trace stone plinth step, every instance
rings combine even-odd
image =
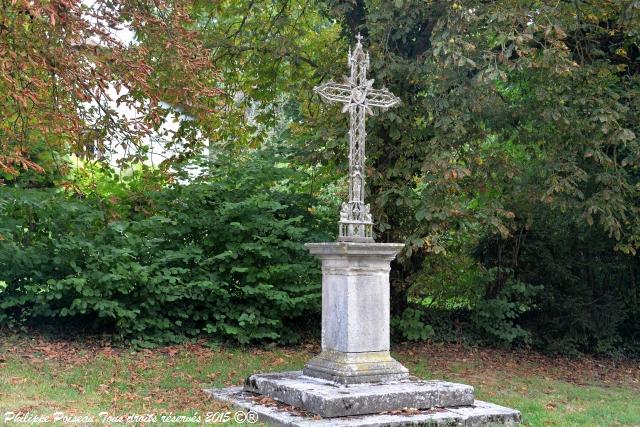
[[[413,411],[396,411],[389,413],[349,416],[334,418],[322,418],[287,405],[275,403],[262,403],[265,397],[244,391],[242,387],[228,387],[230,388],[205,390],[208,395],[217,400],[243,410],[255,412],[258,416],[258,422],[273,426],[306,427],[375,427],[422,426],[441,427],[515,426],[521,423],[521,412],[501,406],[476,400],[471,405],[465,406],[432,409]]]
[[[409,379],[409,371],[392,357],[388,351],[350,353],[326,350],[306,363],[302,374],[310,377],[322,379],[343,384],[374,383],[386,383]]]
[[[284,403],[326,418],[378,413],[406,408],[416,408],[421,409],[439,407],[468,406],[474,404],[474,389],[470,386],[442,381],[405,380],[386,383],[371,383],[346,385],[304,375],[300,371],[251,375],[245,382],[244,390],[272,398]]]

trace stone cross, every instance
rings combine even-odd
[[[392,357],[390,351],[390,264],[403,247],[403,243],[374,243],[372,236],[372,222],[368,206],[364,204],[365,116],[375,107],[385,109],[397,104],[400,100],[385,89],[372,89],[373,80],[367,80],[366,75],[369,60],[359,36],[353,53],[349,52],[350,76],[344,83],[326,83],[314,89],[322,98],[330,102],[342,102],[350,113],[349,200],[342,206],[339,242],[306,243],[309,252],[320,259],[322,268],[322,319],[321,352],[306,363],[302,371],[251,375],[245,382],[243,392],[233,388],[207,392],[220,400],[260,413],[261,421],[290,426],[334,425],[375,426],[384,425],[470,425],[479,426],[516,425],[520,423],[520,412],[475,400],[473,386],[438,381],[422,381],[410,377],[408,369]],[[278,412],[252,401],[254,393],[320,416],[313,419],[299,416],[291,411]],[[388,415],[403,412],[403,408],[430,409],[406,415]]]
[[[367,69],[369,65],[369,55],[363,49],[361,42],[362,37],[358,33],[356,47],[348,54],[348,63],[351,69],[349,77],[344,77],[344,83],[327,82],[315,87],[314,91],[320,95],[322,99],[330,103],[339,102],[344,104],[342,112],[349,112],[350,116],[349,141],[349,202],[342,204],[339,226],[339,241],[350,242],[374,242],[372,230],[373,222],[369,205],[364,203],[365,187],[364,167],[365,159],[365,141],[366,137],[365,118],[366,114],[373,114],[373,106],[385,110],[398,104],[400,100],[385,88],[379,89],[373,89],[374,79],[367,80]]]

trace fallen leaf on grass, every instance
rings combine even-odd
[[[303,345],[303,347],[307,350],[311,352],[316,352],[319,348],[319,346],[315,343],[308,343]]]
[[[577,412],[583,412],[587,409],[583,406],[576,406],[569,404],[564,408],[564,411],[568,413]]]
[[[103,357],[108,358],[116,357],[117,355],[111,347],[104,347],[100,352],[100,353]]]
[[[277,366],[282,364],[285,363],[285,359],[281,357],[279,357],[271,361],[271,365],[273,366]]]
[[[138,395],[136,393],[128,392],[124,392],[123,394],[122,392],[122,397],[127,400],[131,402],[135,401],[138,399]]]
[[[80,393],[80,394],[84,394],[85,392],[84,388],[81,386],[77,384],[70,384],[70,387],[74,389]]]
[[[30,412],[36,408],[36,406],[34,405],[29,405],[25,406],[18,408],[17,413],[21,413],[25,414]]]
[[[10,377],[9,383],[12,385],[17,385],[22,384],[27,382],[27,378],[13,377],[11,379]]]

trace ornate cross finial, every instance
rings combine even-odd
[[[365,159],[365,142],[366,136],[365,121],[366,113],[373,115],[372,106],[385,110],[398,104],[401,100],[385,88],[379,89],[372,89],[374,79],[367,80],[367,69],[369,65],[369,55],[363,49],[361,42],[362,37],[359,33],[356,37],[357,41],[354,50],[349,52],[348,62],[351,68],[349,77],[344,77],[344,83],[327,82],[315,87],[314,91],[320,95],[322,99],[330,103],[339,102],[344,104],[342,112],[349,112],[350,116],[349,143],[349,201],[342,204],[339,225],[339,241],[357,242],[373,242],[373,222],[369,205],[364,203],[365,187],[364,167]]]

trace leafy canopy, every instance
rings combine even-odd
[[[200,119],[220,108],[222,91],[218,85],[220,78],[191,16],[192,2],[156,0],[129,1],[93,0],[89,2],[80,0],[5,0],[0,3],[0,173],[7,178],[15,177],[21,169],[40,171],[60,167],[47,153],[56,152],[64,155],[70,152],[89,157],[118,149],[127,151],[134,157],[144,158],[146,137],[159,128],[166,117],[178,110]],[[185,122],[175,136],[183,145],[183,151],[195,145],[201,146],[191,122]],[[119,105],[127,106],[132,112],[126,115],[117,110]]]

